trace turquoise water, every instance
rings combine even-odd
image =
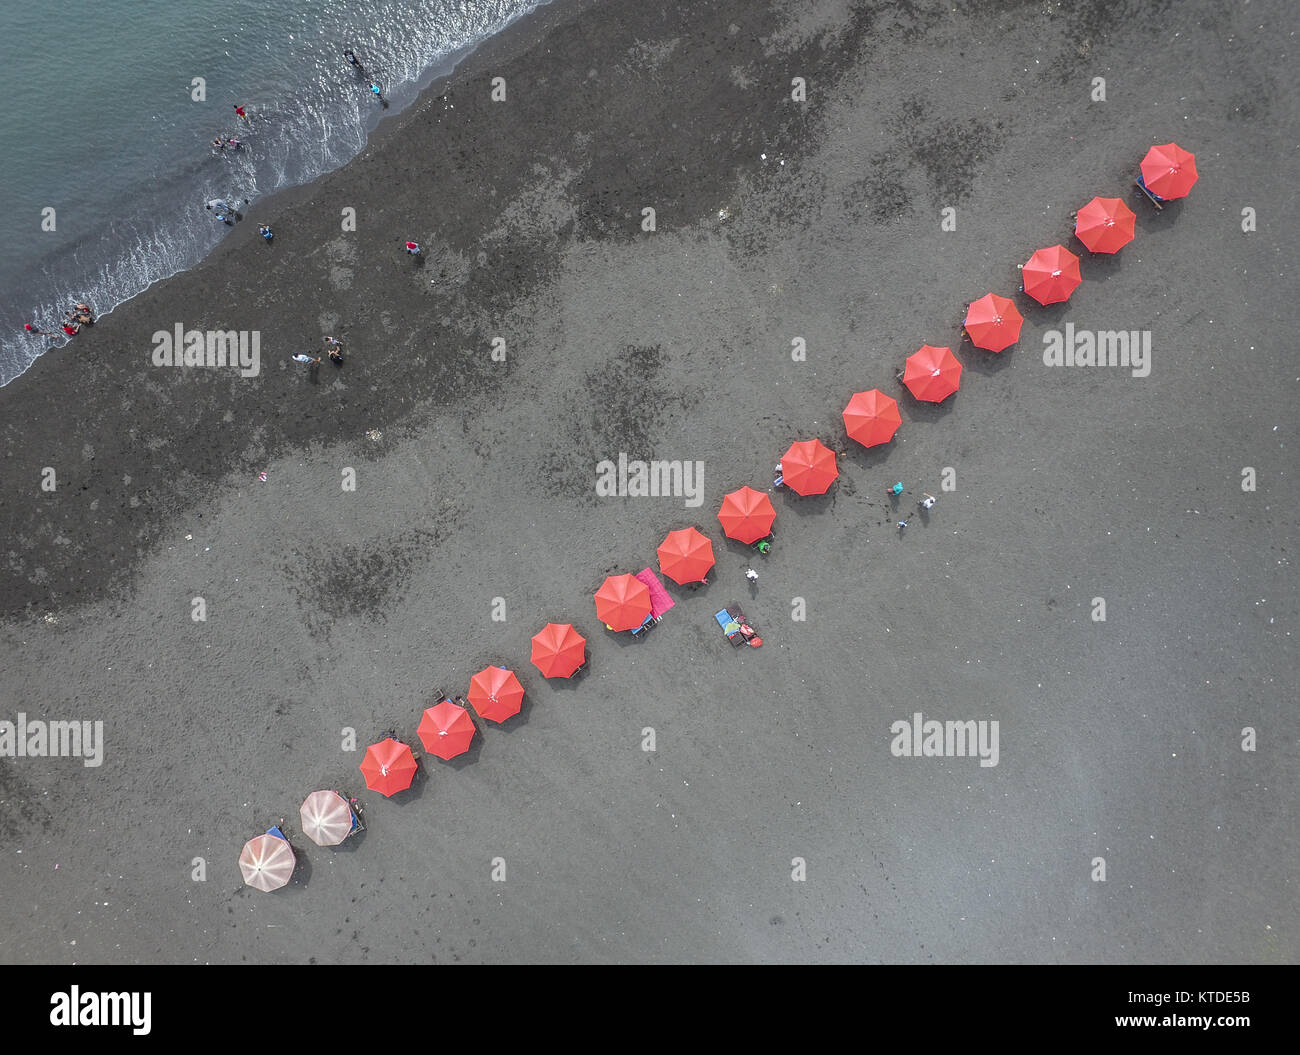
[[[84,299],[102,314],[160,279],[198,263],[228,232],[202,204],[213,197],[251,199],[308,181],[355,156],[382,115],[398,112],[434,76],[445,72],[472,47],[540,3],[534,0],[64,0],[56,6],[0,4],[0,38],[7,45],[0,69],[0,133],[7,148],[0,154],[0,236],[7,251],[0,257],[0,386],[22,373],[52,342],[25,334],[25,321],[54,331],[65,307]],[[392,105],[386,112],[342,57],[351,46]],[[209,143],[216,136],[244,141],[243,151],[214,152]],[[252,125],[243,125],[232,107],[245,105]],[[194,78],[202,78],[204,99],[196,99]]]

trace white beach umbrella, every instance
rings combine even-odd
[[[244,846],[239,859],[241,871],[247,884],[263,891],[272,891],[286,885],[292,876],[296,863],[295,855],[287,841],[270,834],[264,834],[249,840]]]
[[[319,846],[332,846],[342,843],[352,831],[354,820],[352,811],[348,802],[336,791],[315,791],[307,797],[300,809],[301,830]]]

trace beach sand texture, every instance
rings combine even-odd
[[[200,268],[154,286],[0,391],[1,715],[103,720],[105,760],[0,759],[0,959],[8,963],[881,961],[1294,962],[1297,847],[1293,470],[1297,96],[1287,63],[1295,14],[1287,3],[783,4],[557,0],[485,44],[337,173],[263,203]],[[517,670],[528,689],[522,714],[501,726],[481,721],[472,751],[450,764],[423,755],[414,788],[389,800],[365,790],[342,729],[366,744],[391,727],[412,743],[422,709],[495,662]],[[850,448],[827,497],[776,492],[776,543],[768,558],[722,538],[715,514],[726,491],[770,487],[772,466],[795,438],[846,444],[839,412],[853,392],[876,387],[899,398],[904,424],[888,448]],[[666,531],[695,523],[715,541],[712,584],[687,591],[643,643],[603,630],[590,597],[606,574],[650,567]],[[1151,332],[1151,374],[1044,366],[1043,334],[1065,326]],[[891,755],[891,724],[914,715],[1000,723],[999,763]],[[259,332],[261,373],[154,367],[152,333],[175,327]],[[596,463],[626,456],[703,462],[703,500],[597,497]],[[1201,177],[1189,198],[1157,212],[1133,192],[1137,164],[1150,144],[1172,140],[1195,152]],[[1071,212],[1097,194],[1124,198],[1138,214],[1137,238],[1115,258],[1091,258],[1071,237]],[[331,852],[296,834],[298,804],[317,787],[359,795],[368,830]],[[1019,263],[1056,241],[1083,255],[1084,282],[1067,304],[1041,309],[1017,293]],[[243,886],[239,847],[284,816],[300,858],[293,883],[274,895]],[[1027,319],[1019,344],[997,356],[958,343],[965,305],[988,291],[1015,297]],[[911,399],[893,375],[921,344],[952,345],[965,368],[960,392],[937,408]],[[530,637],[547,621],[572,622],[589,638],[593,665],[579,680],[546,682],[528,663]],[[738,599],[766,644],[733,650],[712,615]],[[339,334],[346,366],[289,361]],[[938,505],[897,532],[925,490]],[[401,250],[407,237],[424,246],[422,267]]]

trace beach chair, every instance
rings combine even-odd
[[[641,626],[633,629],[630,631],[634,638],[639,641],[643,639],[646,632],[658,623],[659,619],[652,615],[648,615]]]
[[[589,649],[584,649],[584,658],[582,664],[577,667],[568,677],[570,679],[574,678],[586,672],[590,663],[590,656]]]
[[[732,616],[736,623],[742,642],[756,648],[762,646],[762,640],[748,623],[744,613],[738,603],[732,602],[729,607]]]
[[[1151,202],[1158,210],[1162,210],[1165,200],[1152,192],[1146,187],[1143,176],[1140,173],[1134,182],[1135,185]]]
[[[739,622],[733,618],[730,612],[725,608],[715,614],[716,620],[733,646],[738,646],[744,643],[744,639],[741,633]]]

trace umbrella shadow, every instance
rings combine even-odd
[[[1022,291],[1016,293],[1017,305],[1026,322],[1038,326],[1054,326],[1059,325],[1061,321],[1071,310],[1070,300],[1049,305],[1042,305]]]
[[[1016,345],[1010,346],[1001,352],[996,353],[970,345],[964,358],[963,367],[981,376],[989,376],[994,375],[1007,368],[1011,361]]]
[[[561,692],[577,691],[581,687],[581,683],[589,673],[592,661],[590,653],[590,638],[588,653],[583,670],[565,678],[544,678],[545,683],[554,691]],[[526,695],[525,700],[525,708],[530,704]]]
[[[1171,225],[1181,215],[1186,198],[1169,200],[1164,203],[1162,208],[1157,208],[1150,200],[1136,185],[1131,185],[1130,204],[1137,216],[1136,227],[1144,232],[1162,229]]]
[[[361,829],[352,833],[341,843],[331,847],[332,852],[345,853],[352,853],[356,852],[364,841],[366,834],[367,828],[363,827]]]
[[[905,406],[912,421],[931,423],[941,421],[951,413],[953,407],[960,396],[960,390],[946,397],[942,403],[937,404],[917,399],[908,395],[905,400],[900,400],[900,412]]]
[[[896,445],[892,440],[886,443],[877,445],[867,448],[855,442],[851,444],[846,456],[859,468],[866,470],[876,469],[884,465],[888,461],[891,452]]]
[[[717,573],[716,560],[714,565],[708,573],[708,581],[685,584],[680,584],[665,576],[664,579],[676,589],[669,593],[676,593],[676,600],[680,603],[696,598],[702,598],[707,597]]]
[[[311,861],[300,848],[291,842],[291,846],[295,855],[295,867],[288,884],[281,889],[289,896],[293,896],[304,890],[309,883],[313,872]],[[302,841],[310,842],[304,834]]]
[[[1084,263],[1083,269],[1085,282],[1105,282],[1122,270],[1122,263],[1123,249],[1116,253],[1092,253],[1080,244],[1080,255]]]
[[[783,489],[788,492],[784,497],[782,509],[790,509],[798,516],[819,516],[833,509],[837,497],[838,481],[831,485],[827,493],[821,495],[801,496],[787,488]]]

